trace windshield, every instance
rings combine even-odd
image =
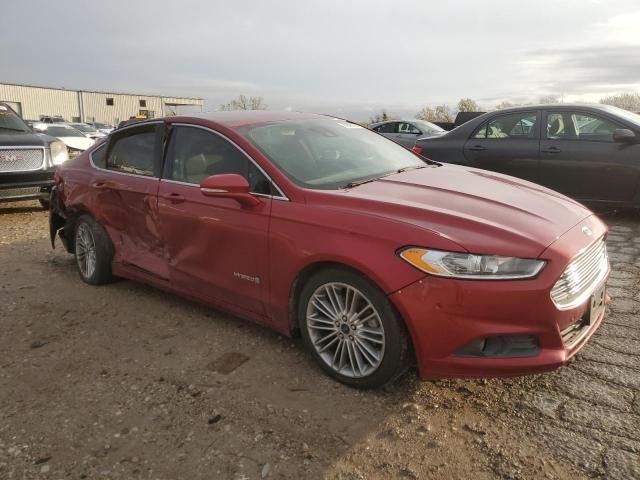
[[[0,105],[0,133],[4,133],[13,131],[22,132],[31,132],[31,130],[25,122],[16,114],[9,108],[3,105]]]
[[[424,133],[437,133],[444,132],[446,131],[442,128],[430,122],[422,120],[412,120],[412,122],[416,124],[423,132]]]
[[[86,137],[82,133],[74,128],[69,127],[57,126],[49,125],[45,132],[48,135],[55,137]]]
[[[424,166],[424,162],[405,148],[359,125],[336,119],[312,119],[282,122],[241,128],[242,133],[292,180],[299,185],[315,189],[333,189],[342,188],[350,184],[378,178],[404,168]]]
[[[91,133],[96,133],[97,131],[96,129],[88,125],[80,124],[71,124],[72,127],[82,132]]]

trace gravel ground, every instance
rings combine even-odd
[[[328,379],[316,368],[297,340],[288,339],[248,323],[139,284],[123,280],[99,289],[83,284],[77,276],[72,258],[59,247],[52,252],[47,239],[47,215],[33,204],[3,204],[0,211],[0,479],[54,478],[231,479],[333,478],[337,479],[438,478],[593,478],[623,479],[640,478],[640,215],[633,213],[606,215],[611,231],[609,245],[614,269],[609,285],[613,299],[606,322],[570,366],[549,374],[515,379],[420,382],[413,371],[386,390],[363,392],[351,390]]]

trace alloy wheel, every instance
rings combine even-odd
[[[81,223],[77,229],[75,243],[76,255],[77,263],[81,273],[84,278],[90,278],[96,270],[96,247],[94,237],[90,227],[87,223]]]
[[[363,378],[375,372],[382,362],[385,350],[385,333],[380,316],[373,304],[361,291],[346,283],[330,282],[318,287],[309,299],[306,312],[306,324],[309,335],[316,352],[324,362],[337,373],[352,378]]]

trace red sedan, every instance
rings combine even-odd
[[[610,269],[604,241],[608,228],[585,207],[559,194],[529,182],[486,171],[431,162],[369,130],[340,119],[308,114],[263,112],[233,112],[138,122],[115,131],[108,139],[62,166],[52,193],[51,230],[52,244],[57,231],[68,252],[75,254],[80,278],[91,285],[106,284],[114,275],[144,282],[268,326],[286,335],[300,334],[318,364],[333,378],[354,387],[376,387],[394,380],[414,361],[422,378],[507,376],[541,372],[561,366],[579,350],[603,320],[607,297],[604,285]]]

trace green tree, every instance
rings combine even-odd
[[[247,97],[242,94],[236,98],[232,100],[228,103],[220,106],[220,109],[224,111],[247,110],[264,110],[268,108],[264,103],[264,99],[260,96],[255,97],[253,96]]]

